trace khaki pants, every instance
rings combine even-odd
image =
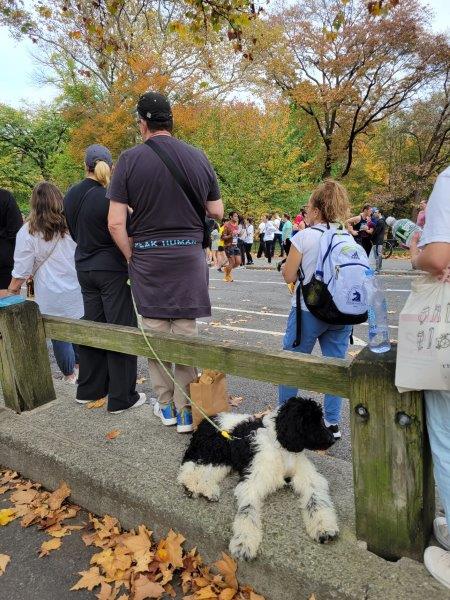
[[[178,388],[168,376],[159,363],[155,360],[149,360],[148,363],[153,389],[161,406],[165,406],[173,401],[177,410],[180,411],[188,404],[187,400]],[[142,318],[144,327],[157,333],[170,333],[191,336],[198,336],[198,331],[195,319],[162,319]],[[174,378],[189,397],[189,384],[197,378],[197,369],[193,367],[175,364],[172,370],[172,363],[164,362],[165,367],[174,374]]]

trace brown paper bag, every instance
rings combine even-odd
[[[225,374],[219,372],[209,371],[205,370],[197,381],[190,384],[190,394],[191,398],[195,404],[192,404],[192,412],[194,429],[196,429],[204,417],[194,406],[197,405],[209,416],[213,416],[221,412],[228,412],[230,409],[228,398],[228,392]]]

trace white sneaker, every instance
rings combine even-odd
[[[111,414],[119,414],[127,411],[131,409],[139,407],[146,403],[146,394],[144,393],[139,393],[139,399],[132,405],[126,409],[124,409],[113,411],[107,411]]]
[[[85,400],[78,399],[74,400],[79,404],[83,404],[81,405],[87,404],[94,401],[95,400]]]
[[[160,419],[164,425],[168,426],[177,425],[177,416],[173,402],[165,406],[161,406],[157,400],[154,404],[153,409],[154,415],[160,418]]]
[[[430,546],[425,550],[424,557],[424,563],[426,568],[433,577],[446,588],[450,589],[450,552],[434,546]]]
[[[64,381],[71,384],[76,385],[78,384],[78,374],[75,373],[75,370],[71,375],[65,376],[64,377]]]
[[[434,535],[436,539],[442,547],[446,550],[450,551],[450,539],[447,522],[445,517],[438,517],[434,519],[433,525]]]

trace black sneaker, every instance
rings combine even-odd
[[[334,435],[332,436],[336,439],[340,439],[342,436],[341,437],[341,432],[338,425],[336,423],[335,425],[331,425],[327,427],[328,431]]]

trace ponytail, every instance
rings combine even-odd
[[[94,169],[93,174],[96,180],[104,187],[108,187],[111,177],[111,170],[109,166],[106,162],[102,161],[98,161],[95,165]]]

